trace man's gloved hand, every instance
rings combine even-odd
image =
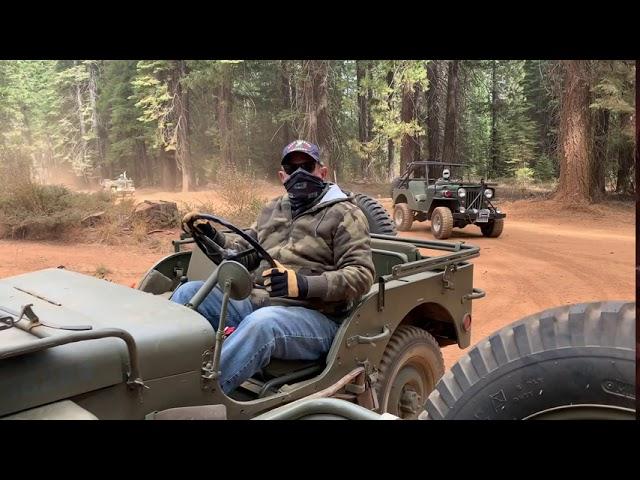
[[[272,297],[306,298],[308,293],[308,283],[306,277],[297,273],[293,270],[285,268],[283,265],[276,261],[277,268],[266,269],[261,276],[265,277],[264,284],[271,298]]]
[[[200,215],[200,212],[196,211],[197,210],[192,210],[183,216],[182,220],[182,224],[186,226],[192,219]]]
[[[202,233],[210,238],[219,245],[223,247],[225,244],[225,235],[217,231],[211,224],[210,222],[204,219],[198,219],[193,222],[193,228],[197,228]],[[200,215],[200,212],[194,210],[184,215],[182,222],[185,230],[192,234],[189,224],[194,218]]]

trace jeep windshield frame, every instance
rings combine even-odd
[[[405,187],[409,180],[423,180],[429,183],[433,183],[442,178],[442,171],[447,167],[450,171],[451,175],[449,181],[454,182],[458,181],[462,182],[463,178],[463,171],[465,164],[450,162],[422,161],[414,161],[409,164],[404,172],[401,176],[398,185],[399,188]],[[417,173],[416,176],[411,174]]]

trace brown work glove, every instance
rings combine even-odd
[[[271,297],[306,298],[308,293],[308,285],[307,278],[291,269],[288,269],[275,260],[277,268],[266,269],[262,274],[264,278],[264,284]]]

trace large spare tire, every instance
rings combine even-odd
[[[396,236],[398,234],[393,220],[382,205],[375,199],[364,194],[358,193],[354,193],[356,203],[364,213],[368,221],[370,233]]]
[[[441,419],[602,419],[635,418],[635,302],[603,302],[580,304],[550,309],[515,322],[480,342],[445,374],[427,400],[426,411],[419,418]]]

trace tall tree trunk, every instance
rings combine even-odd
[[[497,83],[496,75],[497,65],[497,61],[493,59],[491,67],[491,112],[491,126],[490,149],[490,170],[487,175],[490,177],[497,175],[498,169],[498,156],[497,133],[497,110],[498,112]]]
[[[605,193],[607,141],[609,125],[609,120],[610,114],[609,110],[604,109],[600,109],[595,112],[595,127],[594,150],[591,179],[590,192],[592,200],[597,201],[603,198]]]
[[[95,138],[95,151],[97,158],[97,163],[103,178],[106,172],[105,163],[106,165],[106,148],[104,136],[104,131],[97,107],[99,67],[97,62],[93,61],[88,64],[89,74],[88,88],[91,114],[91,122],[93,134]]]
[[[618,150],[618,165],[616,183],[616,193],[629,194],[633,193],[633,175],[632,171],[634,164],[634,146],[632,141],[623,141]],[[631,117],[629,113],[622,113],[620,116],[620,127],[623,132],[630,127]]]
[[[388,155],[387,162],[387,177],[390,179],[394,176],[394,144],[392,139],[388,139],[388,145],[387,151]],[[393,92],[394,75],[393,66],[393,61],[390,69],[387,73],[386,79],[389,92],[387,99],[388,107],[390,109],[392,108]]]
[[[368,142],[373,138],[373,121],[371,111],[372,102],[373,96],[372,89],[370,81],[372,77],[372,61],[368,61],[366,65],[366,76],[369,81],[369,85],[367,89],[366,107],[367,129],[367,134],[366,136]]]
[[[232,66],[224,63],[221,67],[221,80],[218,89],[217,113],[218,125],[220,136],[221,159],[226,168],[234,168],[233,130],[232,125],[233,96],[232,98]]]
[[[357,96],[358,102],[358,139],[360,143],[364,143],[368,141],[368,120],[367,116],[368,110],[367,94],[364,90],[363,83],[367,71],[365,61],[357,60],[356,65]],[[368,158],[364,155],[360,161],[360,173],[363,178],[368,177]]]
[[[560,176],[555,198],[568,204],[573,205],[585,204],[590,202],[590,170],[592,149],[591,142],[591,130],[589,106],[589,85],[587,81],[587,61],[579,60],[562,61],[564,73],[563,92],[560,116]]]
[[[449,62],[448,84],[447,93],[446,116],[443,151],[442,157],[444,162],[452,162],[455,160],[457,128],[457,104],[459,85],[458,77],[459,63],[458,59]]]
[[[416,95],[415,95],[417,86],[404,82],[402,86],[401,113],[401,121],[404,123],[410,123],[415,119],[416,113]],[[400,170],[401,172],[405,170],[408,164],[415,159],[416,155],[417,143],[417,139],[412,135],[405,133],[402,138],[401,143]]]
[[[176,185],[176,180],[177,174],[176,163],[174,158],[175,152],[167,152],[162,148],[159,149],[158,160],[161,166],[162,178],[162,182],[164,189],[171,191],[175,189]]]
[[[152,171],[149,163],[149,159],[147,155],[145,141],[138,139],[136,142],[136,147],[137,157],[139,158],[141,166],[141,174],[142,182],[149,186],[153,184]]]
[[[441,60],[433,60],[428,64],[427,71],[427,76],[429,83],[429,88],[426,93],[427,113],[427,159],[433,161],[441,161],[440,135],[442,130],[440,105],[442,101],[441,86],[442,81],[441,74]]]
[[[76,107],[78,119],[78,123],[80,132],[80,137],[79,141],[80,149],[79,155],[82,167],[81,172],[86,183],[86,160],[87,154],[86,131],[84,120],[84,108],[80,83],[76,81],[74,86],[75,94]],[[74,60],[74,66],[78,64],[78,60]]]
[[[187,73],[186,60],[178,60],[176,64],[176,80],[174,84],[174,94],[176,125],[176,149],[175,153],[176,163],[182,175],[182,192],[186,192],[190,191],[193,182],[190,149],[190,144],[189,131],[190,127],[189,110],[189,94],[188,89],[184,88],[181,81],[186,77]]]
[[[311,60],[306,62],[306,80],[304,86],[304,92],[306,116],[305,129],[305,137],[312,142],[318,144],[323,162],[331,167],[337,174],[340,173],[339,165],[330,157],[330,147],[329,136],[330,132],[328,94],[328,62]]]
[[[284,60],[280,62],[280,77],[281,87],[282,107],[283,111],[290,111],[292,107],[291,82],[290,73],[288,67],[288,62]],[[289,120],[285,120],[281,128],[282,136],[282,142],[283,146],[293,141],[291,127]]]
[[[327,164],[331,166],[339,177],[341,173],[341,165],[339,165],[337,159],[330,156],[330,129],[328,89],[329,89],[328,61],[320,61],[317,65],[317,75],[314,82],[315,86],[315,93],[317,109],[318,144],[321,152],[324,152],[324,158]]]

